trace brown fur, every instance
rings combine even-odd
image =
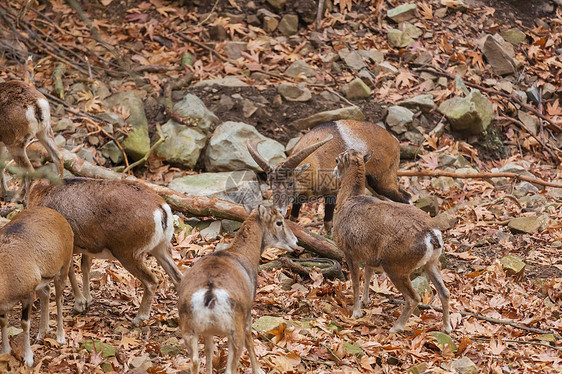
[[[363,157],[359,152],[353,150],[342,153],[339,157],[335,173],[343,177],[340,191],[337,198],[334,222],[334,238],[339,248],[343,251],[351,273],[354,293],[354,318],[362,315],[359,297],[359,265],[365,264],[365,283],[363,297],[363,302],[367,302],[369,285],[374,268],[381,267],[406,299],[406,305],[392,332],[403,330],[406,322],[412,311],[421,300],[412,287],[409,276],[418,267],[423,266],[436,288],[443,304],[443,321],[445,330],[450,331],[448,308],[449,291],[445,288],[439,272],[439,258],[442,248],[440,234],[427,214],[416,207],[382,200],[363,195],[365,167]],[[428,239],[432,247],[427,246]]]
[[[7,149],[18,166],[30,170],[34,170],[26,154],[26,148],[31,138],[37,137],[49,154],[52,160],[56,163],[61,177],[63,176],[63,163],[61,154],[55,143],[50,123],[50,115],[48,102],[45,96],[33,87],[23,82],[17,81],[0,82],[0,158]],[[31,181],[29,177],[24,177],[24,191],[27,197]],[[4,194],[6,189],[3,173],[0,173],[0,183]],[[38,123],[35,124],[30,121],[28,111],[30,111],[32,119]],[[44,106],[40,105],[43,101]]]
[[[55,279],[57,314],[57,341],[62,344],[65,340],[64,336],[62,312],[62,294],[72,258],[73,234],[71,227],[62,215],[51,209],[43,207],[36,207],[22,211],[0,230],[0,326],[2,330],[2,353],[10,353],[10,346],[7,334],[7,322],[5,315],[16,303],[21,302],[23,311],[22,316],[22,326],[25,335],[24,342],[24,358],[27,365],[31,366],[33,362],[33,354],[30,347],[29,336],[29,314],[36,290],[40,293],[41,305],[41,312],[38,339],[43,338],[47,332],[49,313],[48,306],[50,291],[49,280]]]
[[[86,298],[82,294],[77,285],[73,271],[71,271],[71,280],[76,299],[75,309],[82,312],[92,300],[89,291],[89,271],[92,257],[103,257],[109,254],[121,262],[124,267],[141,281],[145,291],[135,323],[148,318],[153,295],[156,285],[156,278],[144,261],[144,252],[153,254],[171,278],[176,287],[181,279],[181,274],[170,255],[170,242],[173,231],[171,212],[163,199],[149,188],[137,182],[101,180],[85,178],[69,178],[60,185],[50,185],[44,181],[33,184],[30,195],[30,206],[47,206],[56,210],[66,217],[75,232],[75,244],[74,253],[82,253],[83,288]],[[162,239],[151,248],[146,248],[156,233],[154,211],[159,211],[162,217],[161,228],[164,233]],[[168,213],[164,213],[164,208],[168,209]]]
[[[259,367],[254,352],[251,331],[251,311],[256,292],[257,275],[261,252],[268,246],[274,246],[290,250],[296,249],[296,238],[286,225],[282,215],[273,207],[266,208],[261,206],[251,213],[242,226],[228,249],[205,256],[186,272],[180,284],[178,306],[181,330],[192,361],[192,373],[198,373],[199,367],[197,340],[198,335],[205,336],[206,356],[206,368],[208,373],[212,372],[213,335],[229,336],[229,357],[225,373],[235,373],[244,345],[248,349],[253,373],[259,373]],[[231,311],[227,328],[218,321],[224,321],[224,313],[218,313],[225,305],[216,294],[217,290],[228,293],[228,307]],[[194,295],[204,291],[203,302],[207,311],[194,308]],[[202,312],[213,316],[213,323],[205,324],[199,316]]]
[[[334,138],[323,145],[299,162],[297,168],[289,169],[283,165],[288,161],[270,167],[268,171],[268,181],[273,191],[274,204],[284,210],[293,202],[292,216],[295,220],[298,216],[301,204],[309,199],[324,196],[326,204],[324,221],[326,229],[329,229],[335,203],[335,197],[339,188],[339,181],[333,178],[332,173],[335,166],[336,156],[348,149],[349,145],[338,128],[338,123],[363,142],[368,150],[374,150],[373,156],[366,166],[367,187],[373,192],[398,202],[409,203],[409,195],[399,189],[397,175],[400,158],[400,149],[398,141],[388,131],[373,123],[349,120],[334,121],[315,127],[302,137],[296,145],[287,160],[306,149],[322,141],[331,135]],[[305,165],[310,165],[307,171]]]

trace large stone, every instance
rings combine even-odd
[[[391,75],[397,75],[400,71],[389,62],[385,61],[376,65],[374,69],[373,70],[374,74],[377,75],[381,73]]]
[[[194,122],[196,128],[206,133],[213,130],[220,122],[219,118],[207,108],[200,98],[192,94],[186,94],[182,101],[176,103],[173,108],[176,113],[181,116]]]
[[[428,195],[430,196],[423,197],[418,199],[415,204],[418,208],[430,214],[430,216],[435,217],[439,211],[439,200],[436,196],[432,195]]]
[[[348,53],[343,59],[347,66],[353,70],[354,71],[359,71],[365,68],[366,68],[366,66],[360,53],[356,51],[351,51],[353,52]]]
[[[429,94],[422,94],[412,98],[406,99],[397,103],[399,105],[408,108],[415,109],[419,108],[425,111],[429,111],[435,106],[435,102],[433,100],[433,96]]]
[[[272,6],[275,10],[279,11],[283,9],[285,7],[286,1],[287,0],[267,0],[267,3]]]
[[[223,48],[226,55],[231,59],[237,59],[241,57],[241,52],[246,51],[247,49],[247,44],[246,42],[236,41],[228,41],[230,42],[226,42]]]
[[[282,83],[278,87],[278,91],[284,99],[288,101],[301,102],[309,101],[313,97],[309,89],[303,86],[299,85],[293,85]]]
[[[105,157],[110,159],[114,164],[118,164],[122,162],[124,158],[123,159],[123,154],[121,150],[119,148],[114,141],[111,141],[107,143],[102,147],[102,155]]]
[[[286,36],[290,36],[295,35],[298,31],[298,22],[299,24],[298,16],[293,14],[286,14],[281,20],[279,23],[278,28],[281,33]]]
[[[433,219],[434,223],[436,224],[437,228],[443,231],[448,230],[455,227],[455,226],[457,222],[457,218],[454,212],[451,212],[447,211],[436,215]]]
[[[265,32],[270,33],[274,31],[275,31],[279,24],[279,21],[274,17],[269,16],[265,16],[263,20],[263,28]]]
[[[394,47],[401,48],[407,47],[415,42],[415,40],[407,33],[400,30],[395,29],[392,29],[388,30],[388,36],[389,44]]]
[[[287,324],[283,317],[267,316],[267,315],[259,318],[252,324],[252,328],[257,331],[267,334],[280,328],[284,328]]]
[[[298,130],[304,130],[308,128],[312,128],[320,124],[325,123],[332,121],[342,120],[346,119],[351,120],[357,120],[362,121],[366,119],[360,108],[356,106],[350,106],[342,108],[329,111],[326,111],[314,114],[306,118],[297,120],[290,124]]]
[[[412,123],[413,119],[414,113],[408,109],[400,106],[393,106],[388,109],[388,114],[386,120],[387,125],[389,126],[391,130],[398,134],[402,134],[408,130],[408,125]]]
[[[536,116],[530,114],[523,110],[519,110],[518,113],[518,117],[521,121],[529,130],[531,134],[536,135],[537,135],[538,120]]]
[[[511,275],[516,275],[521,274],[524,269],[526,265],[520,257],[508,255],[500,259],[500,262],[505,272]]]
[[[316,70],[312,67],[302,60],[296,60],[285,70],[284,74],[290,77],[295,78],[299,77],[314,78],[316,75]]]
[[[342,91],[348,99],[358,99],[365,98],[369,97],[371,93],[371,89],[359,78],[356,78],[350,82],[346,84],[342,87]]]
[[[172,180],[167,187],[189,196],[201,196],[216,197],[220,199],[234,202],[239,204],[257,202],[261,201],[261,193],[258,179],[253,171],[246,170],[244,171],[224,172],[214,173],[204,173],[193,175],[188,175]]]
[[[516,73],[519,63],[518,61],[514,59],[514,51],[512,45],[506,42],[498,33],[494,35],[487,35],[480,40],[479,41],[479,46],[495,73],[499,75],[504,75]]]
[[[482,95],[479,90],[474,90],[467,96],[463,98],[456,97],[445,101],[438,107],[438,111],[443,114],[447,118],[454,130],[464,132],[471,134],[479,134],[487,128],[494,116],[494,110],[491,101]]]
[[[526,35],[524,32],[517,28],[512,28],[507,30],[500,32],[500,35],[507,41],[511,43],[516,45],[524,43],[526,40]]]
[[[529,234],[537,232],[541,224],[540,217],[534,216],[522,216],[524,217],[519,217],[509,220],[508,227],[514,232],[525,233],[529,233]]]
[[[418,13],[416,4],[404,4],[399,6],[392,9],[388,10],[387,15],[392,20],[397,23],[408,21],[416,17]]]
[[[218,126],[208,143],[206,154],[205,164],[208,171],[222,171],[245,170],[249,169],[257,171],[261,170],[249,153],[247,149],[247,141],[250,139],[259,139],[263,141],[258,144],[258,152],[271,164],[275,164],[285,159],[284,146],[275,140],[267,138],[259,133],[254,127],[244,123],[228,121]]]
[[[150,150],[150,140],[148,132],[148,124],[142,100],[132,91],[128,91],[115,94],[107,98],[106,101],[109,107],[114,108],[121,106],[129,112],[129,116],[126,121],[132,128],[121,143],[122,146],[126,152],[133,160],[137,160],[143,157]]]
[[[412,285],[412,286],[421,298],[422,297],[426,294],[433,295],[433,292],[427,278],[424,276],[419,276],[417,277],[411,281]]]
[[[198,82],[193,85],[193,87],[203,87],[216,85],[222,87],[238,88],[239,87],[248,87],[248,84],[242,81],[238,77],[232,76],[225,76],[227,77],[213,79],[203,80]]]
[[[461,374],[478,374],[479,370],[475,363],[469,358],[467,357],[463,357],[460,359],[454,360],[451,365],[451,369],[453,369],[456,373]]]
[[[199,129],[175,123],[171,120],[162,126],[162,133],[167,139],[157,147],[154,152],[157,156],[162,157],[172,164],[190,169],[194,168],[207,141],[207,136]]]

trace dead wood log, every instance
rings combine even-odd
[[[247,213],[241,205],[215,198],[199,196],[187,196],[164,186],[157,185],[130,175],[124,175],[103,167],[95,165],[81,159],[75,154],[67,150],[62,149],[62,153],[66,169],[78,176],[116,180],[121,179],[134,180],[144,184],[153,189],[165,199],[174,210],[193,216],[205,217],[210,216],[238,221],[242,221],[247,217]],[[289,226],[292,230],[299,240],[299,244],[305,248],[316,253],[321,256],[341,261],[343,257],[342,254],[334,244],[321,236],[309,232],[297,224],[292,222],[288,221]]]
[[[260,266],[260,270],[278,268],[286,268],[302,276],[308,277],[311,269],[316,267],[320,270],[325,278],[332,279],[336,279],[336,278],[345,280],[340,262],[332,259],[324,258],[315,258],[297,259],[285,257],[280,257],[277,259],[269,262]]]

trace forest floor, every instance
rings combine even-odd
[[[377,14],[374,1],[340,0],[325,15],[317,34],[313,24],[300,23],[297,35],[288,38],[247,23],[247,16],[269,6],[262,0],[175,1],[158,0],[93,0],[81,4],[91,26],[63,0],[40,2],[21,14],[22,1],[8,0],[0,5],[0,79],[16,79],[32,71],[34,84],[55,96],[55,68],[61,61],[67,66],[62,80],[66,104],[53,104],[54,122],[70,115],[77,128],[74,136],[101,161],[100,147],[110,139],[91,128],[91,120],[65,112],[66,108],[87,116],[104,112],[103,102],[90,92],[71,92],[76,82],[92,86],[101,81],[115,92],[136,89],[143,92],[151,136],[167,118],[160,104],[169,88],[173,100],[193,92],[223,121],[242,121],[255,126],[261,133],[285,143],[300,132],[289,123],[315,113],[355,103],[372,123],[384,120],[387,107],[409,97],[431,92],[438,103],[461,92],[454,78],[436,85],[437,75],[459,75],[466,84],[479,86],[493,103],[497,115],[485,135],[466,136],[447,129],[434,134],[430,131],[446,119],[435,109],[418,115],[424,133],[417,144],[399,135],[402,144],[415,146],[422,154],[401,162],[401,170],[441,170],[448,156],[461,157],[481,172],[516,164],[541,179],[562,184],[560,127],[562,123],[562,11],[549,1],[466,0],[467,9],[456,0],[416,0],[421,16],[414,22],[426,35],[407,48],[389,46],[386,30],[397,25],[385,17],[387,10],[406,1],[386,0]],[[465,357],[482,373],[562,373],[562,188],[523,185],[517,180],[469,179],[400,177],[401,186],[412,193],[413,201],[430,196],[436,197],[437,210],[449,223],[444,233],[446,259],[442,275],[451,293],[452,335],[437,334],[442,327],[439,310],[420,308],[409,320],[406,333],[394,334],[388,331],[401,311],[400,295],[385,274],[376,274],[371,285],[371,303],[362,319],[351,319],[351,281],[325,279],[315,270],[306,278],[285,269],[260,271],[253,319],[262,323],[254,333],[257,357],[267,373],[313,372],[318,373],[449,373],[457,367],[473,372]],[[65,290],[64,317],[67,343],[60,346],[52,336],[33,345],[36,366],[30,370],[21,365],[22,334],[18,328],[19,308],[10,317],[13,355],[0,355],[0,372],[67,373],[188,373],[191,367],[178,330],[177,293],[161,267],[149,260],[159,282],[150,319],[139,328],[132,325],[142,294],[142,285],[115,261],[95,260],[92,275],[93,304],[85,314],[73,314],[70,287]],[[516,27],[525,33],[526,40],[515,47],[515,55],[522,65],[509,84],[524,91],[532,87],[551,94],[530,103],[539,128],[536,138],[520,127],[518,113],[523,107],[503,92],[502,78],[493,73],[476,44],[479,37]],[[377,49],[399,72],[397,76],[375,75],[370,98],[348,100],[333,94],[357,75],[341,63],[336,66],[322,57],[345,49]],[[197,231],[175,233],[173,255],[182,271],[232,237],[224,234],[209,243]],[[183,172],[152,155],[147,165],[134,171],[137,176],[160,184]],[[277,101],[277,86],[283,82],[304,84],[313,92],[310,102]],[[304,206],[298,223],[320,233],[324,208],[320,201]],[[314,82],[286,76],[283,71],[299,58],[318,68]],[[249,87],[194,88],[193,83],[229,75],[238,75]],[[249,118],[240,104],[222,106],[221,98],[238,96],[260,104]],[[520,216],[535,218],[539,228],[525,233],[511,229],[508,222]],[[430,85],[414,60],[422,53],[429,53],[435,78]],[[226,56],[224,45],[233,39],[248,42],[247,50],[237,60]],[[526,269],[514,275],[499,261],[509,254],[523,260]],[[215,367],[224,367],[227,356],[226,339],[219,339],[213,360]],[[316,1],[288,0],[284,15]],[[434,291],[424,293],[422,303],[440,306]],[[267,250],[263,257],[264,264],[283,254],[279,250]],[[226,41],[214,39],[211,30],[220,26],[226,33]],[[248,355],[244,352],[239,371],[250,372]],[[32,314],[32,333],[37,332],[38,312]],[[183,56],[193,56],[194,64],[181,64]],[[34,56],[34,64],[25,64],[28,53]],[[188,76],[184,85],[168,88]]]

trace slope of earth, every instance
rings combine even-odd
[[[158,127],[168,120],[170,106],[193,92],[223,121],[241,121],[255,126],[262,133],[285,143],[300,132],[289,124],[317,112],[356,104],[368,119],[386,126],[400,139],[412,158],[402,161],[400,169],[467,173],[509,169],[558,184],[562,183],[561,150],[562,12],[549,1],[466,1],[467,8],[458,0],[417,0],[419,14],[409,22],[422,32],[407,46],[393,46],[388,39],[389,30],[401,27],[386,17],[386,11],[407,1],[337,1],[325,14],[317,31],[295,5],[315,1],[289,1],[277,11],[270,1],[220,0],[216,1],[114,0],[32,2],[25,12],[21,1],[9,0],[0,4],[0,77],[5,80],[30,76],[35,85],[51,96],[57,141],[96,164],[123,168],[124,161],[112,161],[101,148],[131,130],[125,126],[114,129],[101,120],[109,115],[126,119],[132,114],[122,107],[112,108],[105,98],[110,94],[132,90],[142,100],[153,145],[158,136]],[[371,285],[371,303],[360,320],[351,318],[351,281],[326,279],[314,269],[307,278],[287,269],[261,270],[254,310],[256,352],[264,370],[273,373],[309,372],[318,373],[444,373],[455,372],[532,373],[561,372],[562,255],[562,189],[508,178],[479,179],[413,176],[399,178],[403,188],[441,223],[445,240],[444,280],[451,293],[453,334],[440,336],[441,312],[421,307],[409,321],[405,334],[388,333],[400,312],[400,295],[385,274],[377,274]],[[67,288],[63,310],[68,343],[60,345],[51,336],[33,345],[37,365],[31,371],[21,366],[22,334],[19,328],[9,330],[14,355],[0,355],[0,372],[69,373],[189,373],[190,363],[179,334],[175,290],[162,269],[151,258],[150,263],[159,281],[150,321],[138,328],[131,324],[141,299],[142,285],[115,261],[95,261],[92,276],[94,303],[85,314],[72,314],[73,298]],[[494,108],[494,117],[486,132],[472,136],[455,132],[436,107],[447,99],[463,96],[465,88],[479,88]],[[205,241],[200,232],[211,220],[195,222],[178,214],[173,256],[183,272],[202,256],[233,240],[231,231]],[[507,32],[515,26],[522,42],[513,45],[515,59],[521,64],[515,74],[496,75],[476,42],[484,35]],[[387,109],[403,100],[428,93],[435,104],[430,108],[414,110],[406,132],[389,125]],[[147,165],[135,168],[136,175],[161,184],[194,171],[173,166],[164,159],[150,155]],[[323,205],[315,201],[304,208],[298,223],[321,234]],[[296,12],[300,16],[294,35],[283,35],[276,27],[266,31],[265,16],[275,19]],[[312,99],[302,102],[283,100],[278,91],[282,83],[309,89]],[[357,77],[363,78],[371,91],[366,98],[348,99],[341,88]],[[203,81],[234,75],[247,86],[240,88],[218,85],[197,86]],[[215,367],[225,367],[228,343],[220,338],[213,360]],[[304,61],[314,72],[288,76],[287,69],[297,61]],[[439,306],[434,289],[422,291],[422,303]],[[360,51],[365,68],[355,69],[347,54]],[[285,254],[277,250],[267,250],[262,258],[264,265]],[[249,356],[244,352],[240,371],[249,372]],[[10,316],[10,326],[18,326],[19,306]],[[33,309],[32,336],[37,332],[38,317]],[[526,130],[520,124],[536,124],[535,132]],[[80,15],[70,4],[85,12]]]

